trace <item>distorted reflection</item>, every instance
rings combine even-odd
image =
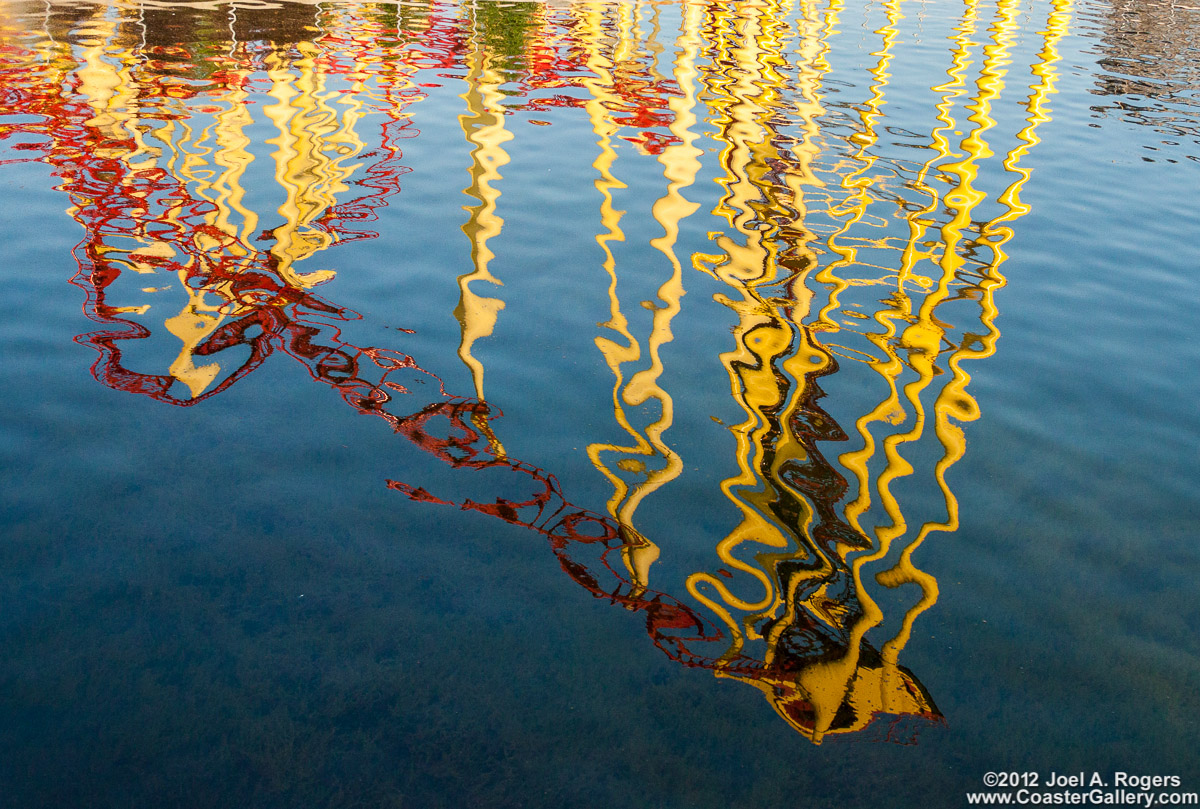
[[[730,3],[388,4],[133,3],[108,4],[16,3],[4,9],[0,133],[16,158],[50,163],[85,235],[75,251],[87,316],[102,326],[76,339],[100,352],[92,373],[108,386],[188,407],[224,391],[276,354],[290,355],[360,412],[381,416],[400,434],[457,469],[503,469],[527,484],[528,496],[458,504],[545,535],[567,575],[596,596],[645,614],[649,636],[672,660],[756,687],[786,722],[815,743],[872,727],[879,737],[900,742],[943,717],[917,675],[898,663],[917,619],[938,599],[938,583],[913,557],[930,535],[957,529],[958,507],[947,473],[966,451],[962,424],[979,418],[968,367],[994,353],[1006,246],[1029,207],[1020,196],[1057,79],[1058,45],[1071,23],[1070,0],[1055,0],[1030,24],[1015,0],[967,1],[948,36],[949,54],[926,105],[907,105],[893,126],[887,112],[891,64],[902,56],[900,0],[884,2],[864,88],[830,88],[842,2],[768,0]],[[505,221],[501,194],[516,132],[506,116],[553,109],[590,127],[592,150],[577,158],[590,168],[600,207],[588,224],[600,253],[609,312],[593,340],[611,379],[612,433],[587,438],[586,454],[613,489],[603,513],[570,503],[554,475],[506,454],[478,349],[502,327],[502,281],[490,268]],[[330,247],[370,237],[408,169],[402,149],[427,77],[451,67],[463,84],[458,122],[471,159],[452,191],[463,203],[466,253],[457,282],[458,356],[475,388],[454,397],[411,356],[391,346],[358,346],[343,337],[341,325],[360,316],[313,291],[335,277]],[[663,584],[655,571],[679,541],[636,515],[644,502],[668,494],[685,470],[671,439],[678,391],[668,390],[668,353],[689,284],[716,284],[733,336],[718,358],[742,421],[726,426],[737,471],[719,484],[736,528],[712,539],[711,566]],[[623,218],[650,217],[662,232],[648,243],[662,268],[653,301],[636,300],[642,253],[624,248]],[[621,177],[643,169],[655,161],[662,185],[650,199],[631,193]],[[680,250],[681,226],[707,218],[708,250]],[[942,513],[915,517],[901,492],[935,491]],[[1021,104],[1021,122],[1005,130],[991,114],[1002,99]],[[870,394],[864,406],[829,398],[839,378]],[[449,504],[418,481],[388,483],[415,500]],[[701,174],[719,185],[719,203],[704,211]],[[432,400],[410,401],[417,378],[435,381]],[[648,325],[629,316],[639,306],[651,311]]]
[[[1102,55],[1098,63],[1103,70],[1094,92],[1106,101],[1094,107],[1097,112],[1116,114],[1126,120],[1148,125],[1169,136],[1189,138],[1200,147],[1200,130],[1195,123],[1195,111],[1200,105],[1200,68],[1195,57],[1200,48],[1200,6],[1175,0],[1153,0],[1146,2],[1114,1],[1100,15]],[[1190,159],[1200,159],[1200,152],[1192,150]]]

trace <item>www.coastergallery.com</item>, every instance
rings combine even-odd
[[[1167,792],[1157,793],[1125,790],[1055,791],[1037,791],[1022,788],[1014,792],[992,792],[966,793],[967,805],[1086,805],[1137,806],[1153,807],[1159,806],[1200,805],[1200,797],[1197,793]]]

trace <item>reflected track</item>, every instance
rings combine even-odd
[[[999,338],[996,297],[1014,222],[1030,210],[1019,195],[1031,172],[1020,161],[1038,142],[1071,14],[1068,0],[1053,2],[1031,72],[1023,126],[997,160],[995,107],[1003,96],[1020,23],[1014,0],[999,0],[989,25],[971,0],[951,36],[951,63],[936,87],[920,163],[884,155],[880,140],[903,3],[885,2],[865,99],[832,101],[827,85],[843,4],[767,3],[683,4],[668,54],[662,6],[646,3],[529,8],[511,17],[434,2],[416,10],[305,7],[301,15],[194,5],[192,27],[175,32],[153,20],[153,5],[47,6],[41,32],[6,21],[0,65],[0,115],[24,117],[0,128],[21,158],[48,162],[86,235],[75,250],[86,316],[104,327],[76,339],[99,352],[92,374],[109,387],[188,407],[222,393],[278,353],[292,357],[357,411],[387,420],[392,430],[457,470],[507,469],[529,493],[521,499],[453,503],[411,481],[387,485],[414,500],[480,512],[545,536],[566,575],[595,596],[643,615],[651,641],[674,661],[749,684],[794,728],[815,743],[872,726],[882,739],[908,741],[917,726],[944,721],[927,689],[898,661],[918,616],[938,599],[937,581],[914,565],[913,554],[932,533],[956,530],[959,510],[946,473],[966,452],[961,423],[980,418],[963,363],[991,356]],[[604,514],[570,503],[554,474],[510,457],[498,433],[499,408],[487,401],[477,344],[496,333],[506,301],[482,293],[502,282],[491,270],[492,242],[502,231],[501,188],[513,139],[506,114],[549,108],[576,109],[594,133],[593,169],[608,317],[593,341],[610,375],[616,437],[591,440],[586,454],[614,489]],[[471,149],[465,234],[471,266],[458,277],[459,357],[472,374],[473,395],[456,398],[413,357],[393,347],[357,346],[343,338],[343,326],[361,316],[314,293],[334,272],[297,267],[342,242],[370,238],[407,170],[402,143],[418,134],[409,108],[423,100],[422,73],[455,67],[465,71],[461,131]],[[732,345],[719,358],[743,422],[728,426],[738,470],[719,485],[739,524],[715,544],[715,569],[693,571],[673,594],[651,588],[655,564],[672,550],[671,538],[635,526],[638,508],[681,478],[684,462],[667,438],[676,418],[666,350],[684,306],[686,267],[725,290],[716,296],[732,317]],[[629,152],[657,160],[666,187],[645,211],[663,230],[650,244],[666,263],[645,336],[630,318],[622,256],[622,171]],[[700,211],[701,129],[718,147],[712,252],[679,253],[681,225]],[[848,367],[869,368],[883,398],[843,427],[822,401],[831,382]],[[940,494],[946,515],[909,528],[898,482],[920,472]],[[252,204],[251,180],[263,143],[271,146],[274,210]],[[878,590],[916,587],[883,639],[871,633],[887,619]],[[173,356],[148,370],[131,356],[143,340]],[[417,378],[435,382],[439,396],[407,407]],[[933,462],[915,466],[905,453],[934,441],[939,449]],[[981,176],[1007,182],[990,201]],[[165,297],[174,315],[147,315]]]

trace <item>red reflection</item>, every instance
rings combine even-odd
[[[104,124],[82,89],[79,66],[68,47],[49,60],[11,45],[0,51],[0,114],[17,120],[0,126],[0,138],[29,154],[9,161],[38,160],[48,163],[73,203],[70,212],[86,233],[73,252],[79,268],[71,282],[85,292],[84,315],[103,327],[75,338],[99,353],[90,371],[103,385],[185,408],[219,395],[280,352],[303,364],[313,379],[331,388],[357,412],[385,419],[395,432],[454,469],[504,470],[524,484],[524,497],[454,503],[413,484],[390,479],[386,485],[412,499],[483,513],[545,536],[565,573],[594,596],[643,615],[650,640],[674,661],[757,683],[784,717],[798,729],[812,728],[813,709],[798,682],[798,674],[851,642],[798,608],[784,633],[789,639],[770,660],[726,653],[730,640],[718,627],[678,599],[631,583],[622,553],[635,540],[612,518],[570,503],[554,475],[499,451],[492,423],[500,416],[481,400],[449,396],[440,380],[400,350],[347,343],[339,326],[361,316],[289,281],[272,246],[282,225],[247,239],[216,225],[224,210],[156,161],[137,161],[142,145],[118,127]],[[400,145],[418,134],[404,111],[423,96],[413,71],[455,69],[472,40],[459,21],[422,17],[415,31],[365,21],[355,33],[315,33],[316,61],[328,74],[354,78],[367,69],[382,93],[371,109],[384,115],[375,148],[358,153],[357,196],[328,206],[310,225],[336,243],[378,236],[370,229],[408,171]],[[245,356],[203,392],[183,395],[178,375],[134,370],[124,355],[133,342],[151,337],[151,331],[111,299],[117,281],[139,271],[137,265],[178,278],[190,290],[216,299],[223,322],[190,349],[194,358]],[[268,55],[277,60],[287,47],[228,43],[229,59],[212,57],[213,46],[131,45],[125,55],[134,96],[128,104],[146,119],[186,122],[195,112],[218,116],[225,108],[221,97],[235,90],[252,91]],[[804,412],[814,416],[813,424],[787,426],[806,445],[811,468],[791,470],[793,486],[824,506],[814,535],[825,547],[815,550],[829,566],[818,578],[806,570],[776,570],[783,581],[794,575],[830,589],[846,585],[850,574],[835,546],[860,540],[832,509],[845,493],[846,482],[821,456],[816,441],[837,439],[819,429],[816,384]],[[652,154],[679,140],[660,131],[671,122],[666,99],[679,93],[673,82],[642,80],[620,66],[613,120],[638,131],[627,137]],[[536,50],[517,106],[572,106],[582,102],[565,92],[530,100],[535,91],[580,89],[583,61]],[[414,392],[402,382],[416,374],[437,382],[438,398],[413,411],[397,407]],[[849,587],[845,614],[860,610]],[[204,70],[197,66],[231,63],[231,67]],[[153,245],[153,251],[131,250],[129,245]],[[790,519],[783,502],[779,519]],[[940,717],[932,707],[924,718]]]
[[[424,371],[410,355],[391,349],[345,343],[338,325],[361,315],[287,283],[278,272],[278,257],[209,223],[218,211],[213,203],[190,194],[186,183],[159,167],[139,168],[129,158],[139,147],[132,139],[114,139],[91,124],[96,111],[67,83],[47,81],[32,55],[9,49],[0,63],[0,115],[34,116],[39,120],[0,126],[0,139],[36,136],[37,142],[18,144],[51,166],[75,204],[71,212],[87,234],[73,251],[80,270],[71,282],[86,292],[84,315],[109,327],[78,336],[75,341],[98,350],[91,374],[106,386],[186,408],[222,393],[279,352],[303,363],[314,380],[327,384],[358,412],[386,419],[394,431],[456,469],[504,468],[528,481],[529,495],[520,501],[498,498],[492,503],[462,502],[460,508],[481,512],[545,535],[565,572],[595,596],[644,614],[652,641],[676,661],[693,666],[712,666],[716,661],[695,652],[694,644],[723,641],[722,634],[670,594],[634,589],[623,573],[621,529],[609,517],[575,506],[566,499],[556,478],[540,468],[496,453],[490,421],[497,417],[483,401],[448,396],[440,379]],[[134,371],[123,363],[123,343],[151,337],[150,331],[107,302],[110,287],[129,270],[127,252],[115,245],[129,240],[170,246],[169,256],[138,255],[137,262],[184,277],[188,286],[221,298],[230,318],[193,349],[196,357],[212,357],[240,346],[249,347],[248,356],[219,382],[194,398],[178,394],[179,380],[170,374]],[[315,223],[339,242],[378,235],[363,228],[400,188],[399,177],[411,170],[402,163],[401,141],[418,134],[401,112],[422,94],[409,90],[388,93],[379,147],[357,157],[368,162],[357,185],[370,192],[329,208]],[[193,65],[194,55],[179,45],[170,51],[178,60],[165,67],[155,59],[141,59],[137,65],[147,99],[158,95],[200,100],[251,81],[236,71],[214,71],[203,85],[185,88],[163,83],[168,74]],[[399,415],[390,408],[411,389],[388,378],[395,372],[420,373],[437,382],[440,399],[409,415]],[[360,52],[377,46],[369,37],[323,36],[330,72],[358,71]],[[466,39],[446,32],[423,38],[424,47],[406,53],[436,68],[456,64],[455,53],[431,53],[434,42],[460,48]],[[451,505],[422,488],[389,479],[388,486],[418,501]],[[258,240],[269,243],[272,232],[264,231]]]

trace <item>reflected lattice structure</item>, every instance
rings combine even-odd
[[[75,250],[86,315],[102,327],[77,338],[100,353],[92,373],[107,386],[187,407],[219,394],[276,355],[290,355],[346,401],[456,469],[505,469],[525,484],[528,496],[456,504],[545,535],[566,574],[594,595],[643,615],[651,641],[675,661],[756,687],[788,724],[815,742],[873,727],[884,738],[905,742],[915,726],[943,721],[928,689],[898,661],[919,615],[937,602],[937,581],[912,558],[929,535],[957,528],[958,506],[946,473],[966,452],[962,424],[979,417],[967,367],[995,352],[1002,268],[1031,170],[1021,165],[1048,116],[1060,41],[1071,19],[1068,0],[1052,2],[1024,80],[1020,125],[1001,141],[995,117],[1016,50],[1021,14],[1016,0],[969,1],[950,34],[951,58],[920,117],[919,161],[897,158],[884,141],[889,77],[904,16],[899,0],[883,3],[864,97],[850,101],[827,86],[845,10],[841,2],[653,4],[525,6],[511,12],[449,4],[260,8],[258,4],[147,4],[14,6],[3,23],[2,82],[0,134],[21,157],[51,164],[86,235]],[[508,456],[475,346],[497,332],[504,306],[489,244],[503,229],[501,188],[511,140],[506,115],[552,108],[584,117],[596,137],[591,164],[600,198],[596,236],[610,311],[594,342],[610,373],[615,436],[595,437],[586,453],[614,491],[602,513],[573,505],[552,473]],[[410,112],[424,97],[423,74],[454,67],[465,71],[461,128],[471,153],[465,235],[471,258],[458,280],[459,357],[470,371],[475,390],[454,397],[410,355],[390,347],[358,346],[343,337],[343,326],[360,315],[316,294],[333,270],[301,270],[341,242],[370,237],[406,171],[402,144],[418,134]],[[716,283],[732,324],[731,344],[719,358],[743,421],[728,426],[737,471],[719,485],[737,526],[715,543],[711,569],[695,570],[676,586],[650,586],[673,542],[639,525],[638,508],[679,480],[685,464],[668,436],[675,419],[666,351],[690,278]],[[648,212],[664,233],[651,242],[666,267],[644,336],[626,313],[620,176],[629,160],[657,160],[665,187]],[[937,490],[945,514],[920,521],[905,515],[898,482],[912,476]],[[880,396],[848,418],[829,407],[831,384],[852,372]],[[704,164],[701,129],[715,145],[720,204],[702,214],[696,186]],[[680,252],[681,224],[703,214],[711,216],[711,250]],[[392,480],[387,485],[420,502],[451,504],[418,483]],[[432,400],[408,404],[417,379],[435,382]],[[881,587],[909,599],[884,613]]]

